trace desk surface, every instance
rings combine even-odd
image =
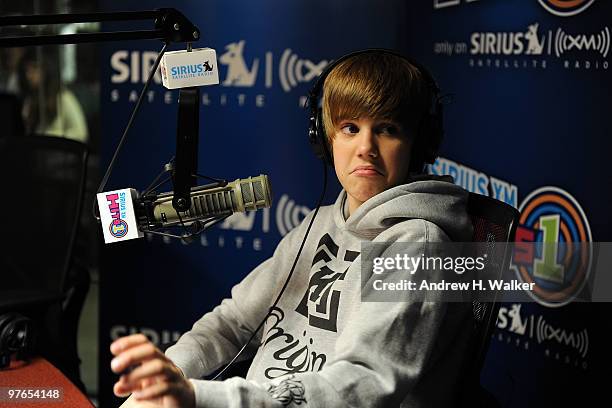
[[[18,361],[11,361],[10,368],[0,370],[0,407],[5,408],[25,408],[29,407],[48,408],[70,407],[75,408],[94,408],[88,398],[55,367],[45,359],[36,356],[28,362]],[[40,395],[36,399],[32,396],[18,402],[10,402],[8,391],[17,389],[44,390],[50,398],[42,399]],[[60,390],[61,399],[54,399],[53,390]],[[13,396],[17,392],[13,391]]]

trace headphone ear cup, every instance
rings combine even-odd
[[[440,146],[441,138],[441,129],[437,126],[435,122],[435,118],[431,117],[428,121],[429,121],[428,130],[426,141],[424,145],[423,152],[423,160],[424,164],[433,164],[437,156],[438,150]]]
[[[317,158],[324,160],[327,165],[333,165],[333,158],[329,149],[327,139],[323,125],[322,114],[322,109],[317,107],[316,113],[310,117],[309,132],[309,140],[312,148]]]
[[[426,160],[426,152],[428,148],[430,130],[429,115],[427,114],[422,118],[418,128],[418,130],[412,146],[409,167],[409,172],[415,174],[419,174],[423,173],[424,167]]]
[[[436,102],[436,106],[433,113],[429,113],[424,116],[419,127],[418,134],[413,146],[412,151],[410,167],[410,172],[415,173],[419,173],[423,172],[425,164],[433,164],[438,156],[438,152],[443,139],[442,109],[440,104]]]

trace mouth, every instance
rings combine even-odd
[[[376,167],[372,165],[360,165],[362,166],[358,166],[350,173],[352,174],[360,176],[374,176],[383,175],[382,171],[381,171]]]

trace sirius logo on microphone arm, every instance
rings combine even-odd
[[[191,77],[208,75],[212,75],[213,68],[210,66],[209,61],[205,61],[204,63],[200,64],[192,64],[188,65],[176,66],[171,68],[171,76],[175,79],[179,79],[191,76]]]
[[[219,84],[219,79],[218,70],[216,66],[216,50],[209,48],[200,48],[189,51],[183,50],[167,52],[163,55],[161,63],[162,83],[168,89],[174,89],[188,87],[193,87]]]

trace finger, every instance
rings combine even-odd
[[[165,355],[154,345],[147,341],[147,342],[130,348],[122,352],[111,361],[111,368],[113,372],[120,373],[130,366],[141,363],[145,361],[156,357],[166,359]]]
[[[116,396],[121,397],[125,397],[127,396],[134,391],[136,391],[137,390],[133,388],[133,386],[129,384],[123,383],[119,381],[114,384],[113,388],[113,392]]]
[[[145,378],[139,381],[135,381],[131,382],[126,381],[126,376],[121,376],[119,380],[115,383],[113,387],[113,391],[116,395],[120,397],[124,397],[134,392],[150,386],[158,381],[159,381],[163,378],[151,377]]]
[[[153,377],[148,377],[150,378],[146,378],[140,381],[140,385],[138,389],[135,391],[139,391],[148,387],[154,384],[158,381],[157,378]]]
[[[125,382],[130,383],[136,382],[143,379],[151,377],[160,376],[167,379],[169,381],[175,381],[178,377],[178,373],[174,368],[172,364],[167,361],[159,359],[153,359],[144,363],[127,375],[122,376]]]
[[[113,390],[116,395],[120,396],[124,396],[133,392],[137,391],[150,385],[154,382],[150,379],[145,379],[140,381],[130,382],[126,381],[125,376],[121,376],[119,380],[114,384]]]
[[[134,397],[138,400],[157,398],[171,393],[176,387],[172,384],[164,381],[160,381],[153,384],[147,387],[133,393]]]
[[[113,355],[117,355],[131,347],[140,344],[147,342],[148,338],[142,333],[139,333],[119,338],[115,340],[110,346],[110,350]]]

